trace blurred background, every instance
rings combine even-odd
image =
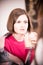
[[[41,0],[0,0],[0,36],[4,35],[7,31],[7,26],[6,28],[8,17],[11,11],[15,8],[21,8],[27,11],[28,14],[30,18],[31,24],[31,31],[36,31],[37,32],[38,23],[37,22],[38,10],[39,12],[40,5],[42,5],[43,1]]]

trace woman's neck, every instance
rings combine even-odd
[[[13,34],[13,37],[18,41],[23,41],[24,39],[24,35],[18,34]]]

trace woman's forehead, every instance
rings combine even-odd
[[[22,15],[20,15],[17,19],[17,21],[21,20],[19,21],[24,21],[24,20],[28,21],[28,19],[26,15],[24,14]]]

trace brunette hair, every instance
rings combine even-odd
[[[25,10],[20,8],[15,8],[17,9],[13,9],[9,16],[7,24],[7,28],[10,33],[13,33],[14,31],[14,25],[16,21],[19,16],[25,14],[27,16],[28,20],[28,31],[30,31],[31,26],[30,25],[30,21],[26,11]]]
[[[43,39],[43,8],[43,4],[41,5],[40,6],[38,13],[38,18],[39,28],[38,35],[39,33],[39,38],[41,38],[42,37]]]

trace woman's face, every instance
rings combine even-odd
[[[24,14],[22,15],[20,15],[16,21],[16,23],[14,25],[14,31],[18,34],[25,34],[27,32],[28,24],[28,19],[26,15]]]

